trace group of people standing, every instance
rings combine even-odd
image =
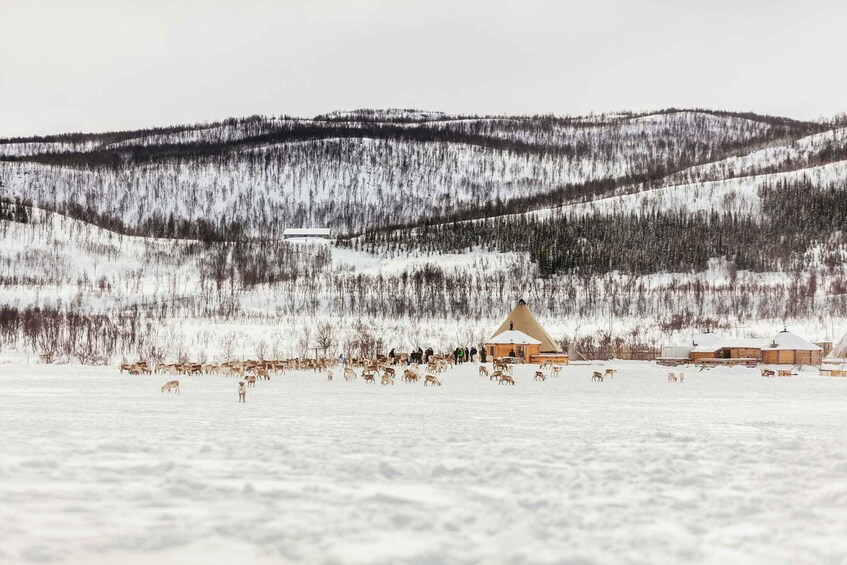
[[[478,350],[474,347],[466,348],[457,347],[453,352],[454,364],[462,364],[466,362],[473,362],[478,360],[484,364],[486,361],[486,353],[484,348]],[[477,354],[479,354],[479,358],[477,358]]]
[[[467,348],[457,347],[452,354],[453,358],[454,364],[461,364],[467,362],[479,361],[485,364],[486,360],[486,352],[484,348],[477,350],[476,347]],[[413,350],[408,353],[407,360],[407,365],[412,364],[425,364],[430,362],[434,356],[433,348],[429,347],[425,350],[419,347],[417,350]],[[344,367],[344,356],[342,353],[338,359],[339,366]],[[389,358],[396,359],[397,355],[393,348],[389,353]]]

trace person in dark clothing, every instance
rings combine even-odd
[[[418,364],[421,364],[423,359],[423,349],[419,347],[417,351],[417,354]]]
[[[509,357],[515,358],[513,357],[515,357],[515,353],[513,349],[509,351]]]
[[[466,346],[464,349],[464,353],[463,358],[464,362],[470,362],[471,360],[469,352],[469,350]]]
[[[388,357],[393,359],[396,355],[395,356],[395,352],[394,348],[392,348],[389,353]]]
[[[484,347],[480,349],[480,355],[481,361],[483,364],[486,363],[486,358],[487,354],[485,349]]]
[[[425,356],[426,354],[426,362],[429,363],[433,357],[434,353],[433,349],[430,346],[426,351]]]
[[[469,359],[472,361],[474,360],[476,355],[477,355],[477,350],[475,347],[471,347],[470,351],[470,355]]]

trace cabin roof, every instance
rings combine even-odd
[[[738,348],[759,349],[763,349],[771,343],[769,340],[757,338],[722,338],[710,344],[699,345],[692,350],[692,353],[709,353],[717,351],[721,349],[734,349]]]
[[[804,338],[786,330],[779,333],[771,340],[764,349],[771,350],[790,350],[813,351],[822,351],[821,347]]]
[[[486,344],[502,344],[525,345],[540,345],[542,342],[518,330],[507,330],[500,333],[486,341]]]
[[[330,228],[286,228],[283,233],[283,236],[302,236],[313,235],[330,236]]]

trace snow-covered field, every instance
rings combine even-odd
[[[615,363],[619,376],[600,384],[589,378],[598,365],[569,366],[561,377],[534,383],[530,366],[517,369],[515,387],[501,386],[477,375],[475,364],[457,368],[444,375],[442,388],[401,383],[386,387],[302,372],[280,375],[249,390],[246,404],[237,404],[235,380],[216,376],[182,378],[181,396],[159,392],[167,376],[129,377],[113,368],[25,365],[16,358],[0,366],[0,381],[6,393],[0,416],[0,562],[139,563],[648,563],[844,563],[847,556],[847,448],[845,438],[847,379],[819,378],[808,372],[789,379],[763,379],[751,368],[688,373],[683,384],[668,384],[665,369],[648,363]]]

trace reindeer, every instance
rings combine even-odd
[[[362,379],[366,382],[376,383],[375,382],[375,372],[364,370],[362,374]]]
[[[515,383],[512,376],[510,375],[503,374],[500,378],[500,380],[499,384],[502,385],[505,383],[510,384],[514,387]]]
[[[540,364],[539,369],[543,370],[546,369],[552,369],[552,361],[550,360],[545,360]]]
[[[241,377],[243,373],[242,372],[241,368],[235,366],[231,366],[225,369],[224,374],[227,377]]]
[[[419,378],[419,374],[415,371],[407,368],[404,372],[404,380],[409,383],[413,382],[417,382]]]
[[[775,377],[776,374],[774,370],[766,369],[762,369],[761,372],[761,376],[770,378]]]
[[[441,386],[442,384],[440,380],[434,375],[429,374],[431,375],[426,375],[424,385],[426,386],[430,384],[434,386],[435,385]]]
[[[489,373],[486,367],[484,366],[480,366],[479,369],[479,373],[478,371],[479,376],[489,376]]]
[[[254,388],[255,386],[256,380],[256,376],[254,375],[249,375],[245,377],[245,382],[247,383],[247,387]]]
[[[354,369],[350,367],[348,367],[344,369],[344,373],[343,375],[345,380],[349,382],[355,380],[357,377],[356,373]]]
[[[562,369],[558,366],[556,366],[552,368],[552,376],[557,377],[561,376],[560,375],[560,369]]]
[[[676,375],[672,372],[671,372],[669,373],[668,374],[668,382],[677,382],[678,380]]]
[[[267,368],[263,367],[259,368],[257,368],[255,372],[257,377],[269,381],[270,379],[270,374]]]
[[[384,369],[383,376],[390,376],[392,383],[396,376],[396,372],[394,368],[388,367]]]
[[[679,375],[679,383],[683,383],[685,378],[684,373],[681,372]]]
[[[383,374],[381,378],[381,384],[384,385],[394,385],[394,374],[392,369],[392,373],[388,373],[387,370]]]
[[[158,366],[158,372],[174,375],[180,374],[179,368],[174,364],[164,364]]]
[[[243,380],[238,383],[238,393],[239,403],[246,403],[246,384]]]
[[[333,379],[333,374],[332,370],[328,370],[327,373],[327,379],[328,381],[332,381]]]
[[[546,377],[543,371],[539,370],[535,372],[534,380],[539,381],[545,381]]]
[[[604,373],[604,377],[613,378],[616,374],[616,369],[606,368]]]
[[[175,391],[178,396],[180,393],[180,386],[178,380],[173,380],[165,383],[161,388],[162,393],[167,392]]]
[[[501,380],[503,377],[503,372],[499,370],[495,370],[490,376],[490,381],[493,380]]]
[[[598,371],[593,371],[592,381],[596,381],[603,382],[604,378],[604,375]]]

